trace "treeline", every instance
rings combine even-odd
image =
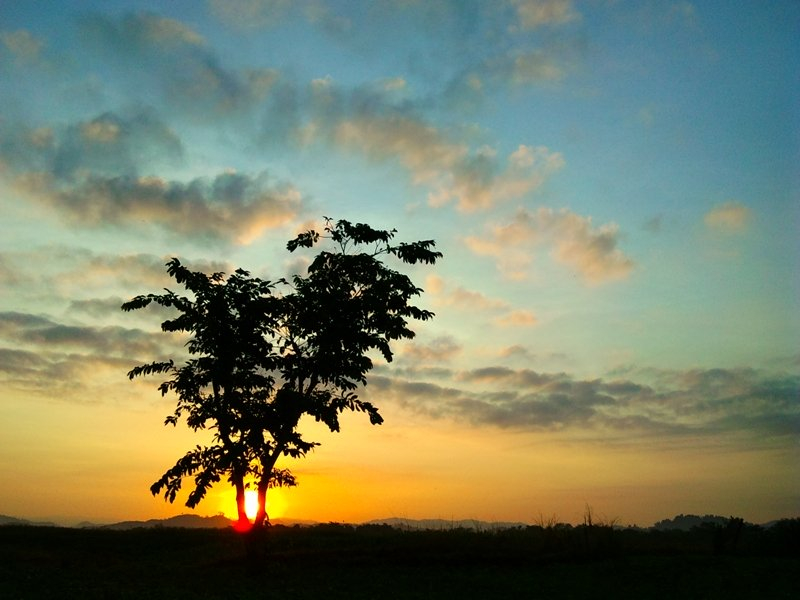
[[[332,523],[305,527],[272,526],[264,540],[265,550],[274,556],[309,553],[335,560],[351,561],[356,560],[374,561],[476,563],[498,562],[505,564],[536,561],[586,559],[641,555],[683,555],[800,556],[800,518],[781,520],[767,527],[745,523],[739,519],[730,519],[725,522],[704,522],[688,530],[666,530],[619,527],[607,523],[557,524],[534,525],[495,530],[460,528],[437,530],[400,530],[387,525],[348,525]]]

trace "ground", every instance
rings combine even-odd
[[[332,524],[308,528],[273,527],[259,537],[248,540],[230,530],[143,529],[120,531],[12,526],[0,527],[0,597],[14,599],[45,598],[306,599],[575,598],[702,598],[706,599],[791,598],[800,590],[800,559],[793,542],[776,544],[776,538],[745,536],[741,548],[715,549],[711,532],[661,534],[594,528],[532,528],[501,532],[447,531],[405,532],[383,527],[352,527]]]

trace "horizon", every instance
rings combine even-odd
[[[396,242],[434,239],[444,258],[435,265],[392,264],[424,291],[415,304],[437,316],[410,324],[417,337],[396,343],[391,364],[378,357],[358,396],[378,406],[385,423],[374,427],[364,414],[343,414],[337,435],[309,418],[300,422],[305,437],[322,443],[304,459],[280,462],[298,477],[298,488],[269,490],[273,516],[358,523],[387,515],[529,522],[544,514],[579,522],[588,503],[601,515],[631,523],[653,522],[680,513],[738,515],[753,523],[768,522],[800,511],[800,110],[800,3],[790,0],[740,5],[720,0],[659,2],[544,0],[393,1],[287,0],[92,0],[76,3],[47,1],[0,4],[0,346],[0,513],[32,519],[104,520],[165,518],[184,512],[188,481],[174,505],[150,494],[149,487],[179,456],[210,438],[185,426],[163,427],[176,399],[159,395],[157,377],[127,380],[133,366],[183,355],[185,338],[159,330],[168,313],[151,307],[124,314],[119,306],[136,295],[179,289],[163,268],[171,256],[203,272],[245,270],[270,281],[305,271],[313,252],[286,253],[286,242],[328,216],[397,231]],[[233,489],[222,482],[197,507],[206,514],[235,512]]]
[[[451,524],[459,527],[470,523],[477,527],[482,526],[540,526],[545,527],[550,524],[578,526],[586,523],[583,519],[569,521],[557,518],[555,514],[545,518],[541,516],[536,519],[524,521],[486,520],[470,518],[455,519],[451,518],[422,518],[382,517],[356,522],[308,519],[295,519],[291,517],[278,517],[270,520],[270,524],[289,526],[297,525],[306,526],[331,524],[356,527],[362,525],[381,524],[400,525],[405,524],[418,525],[422,524],[437,525]],[[85,519],[76,521],[54,518],[39,520],[33,520],[11,515],[0,514],[0,519],[7,518],[20,521],[24,524],[35,526],[53,525],[66,528],[105,527],[124,524],[137,523],[164,522],[184,517],[196,518],[200,520],[215,519],[221,517],[229,521],[234,527],[237,516],[230,516],[220,513],[214,515],[191,512],[182,512],[168,517],[140,519],[130,518],[117,521],[94,521]],[[594,520],[599,525],[609,524],[615,527],[649,529],[653,528],[662,523],[673,522],[681,518],[688,519],[719,519],[742,518],[745,523],[760,526],[770,525],[780,521],[800,519],[800,514],[778,518],[763,522],[752,521],[740,515],[731,515],[680,513],[659,519],[651,523],[631,523],[591,512]],[[0,523],[1,526],[9,523]]]

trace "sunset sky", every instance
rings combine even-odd
[[[587,504],[600,516],[642,526],[679,513],[735,515],[756,523],[800,514],[800,111],[800,3],[795,1],[525,0],[141,0],[30,1],[0,5],[0,514],[67,524],[164,517],[189,511],[151,496],[148,487],[187,450],[207,438],[184,427],[163,427],[175,398],[160,398],[157,378],[129,382],[125,373],[136,364],[180,355],[182,342],[158,329],[167,312],[119,310],[131,296],[173,288],[163,264],[174,255],[195,269],[232,272],[237,266],[272,280],[302,270],[308,257],[286,253],[285,241],[327,216],[398,230],[398,240],[435,239],[445,258],[435,266],[414,266],[406,271],[425,292],[419,303],[437,316],[416,326],[416,340],[397,344],[394,362],[377,364],[362,395],[380,407],[386,423],[375,428],[363,414],[347,415],[338,435],[304,423],[304,432],[323,444],[304,460],[289,464],[300,484],[272,497],[272,517],[354,522],[384,517],[578,522]],[[219,485],[196,510],[200,515],[234,514],[233,492]]]

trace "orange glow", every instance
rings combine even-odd
[[[288,503],[285,492],[280,489],[270,489],[267,495],[266,510],[270,519],[280,518],[285,515],[288,507]],[[232,520],[237,520],[235,496],[233,490],[227,489],[219,494],[221,506],[220,507],[223,514]],[[245,492],[245,511],[247,516],[251,521],[255,518],[258,508],[258,497],[256,489],[247,489]]]

